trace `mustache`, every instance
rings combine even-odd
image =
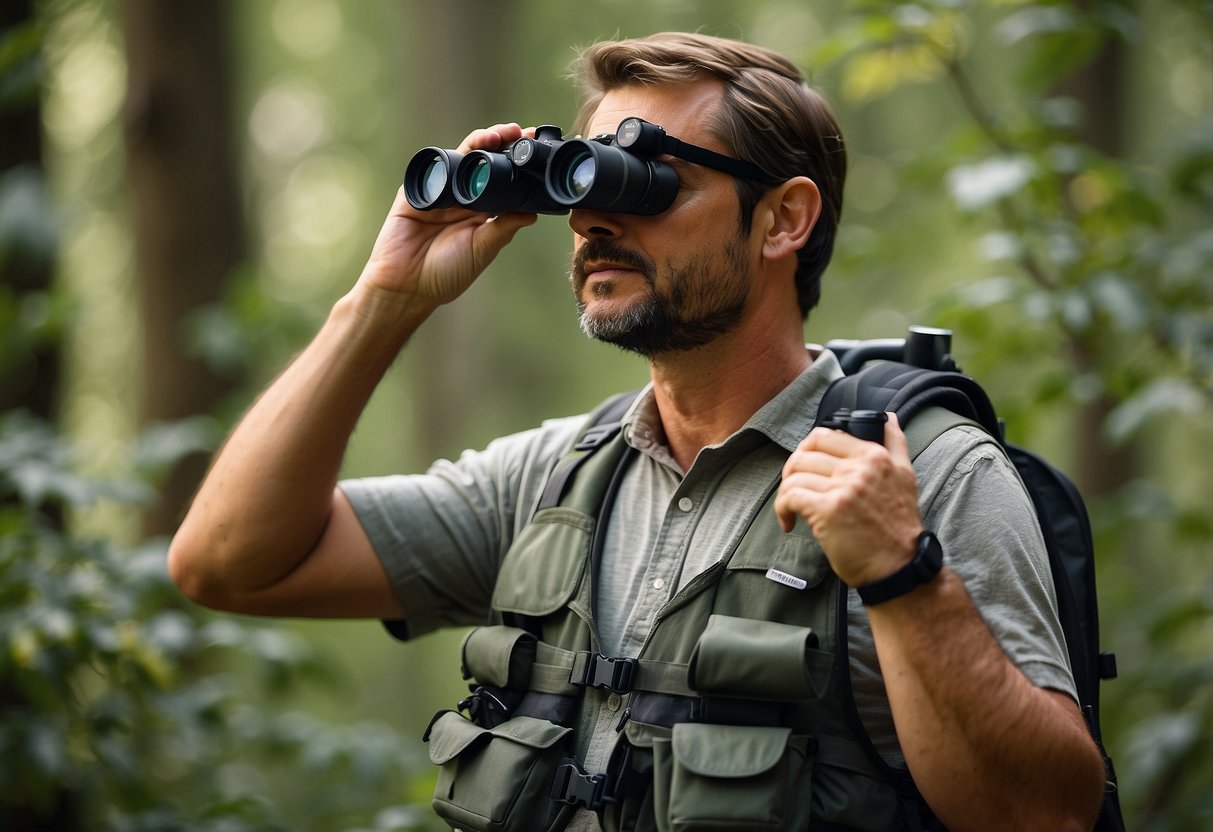
[[[604,238],[596,238],[588,241],[574,254],[570,271],[575,287],[579,287],[584,284],[586,277],[586,265],[591,262],[605,261],[637,271],[644,275],[651,283],[654,279],[656,270],[654,262],[645,255],[627,248],[612,240]]]

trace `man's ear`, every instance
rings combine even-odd
[[[797,252],[805,245],[820,215],[822,205],[820,193],[815,183],[807,177],[799,176],[785,181],[767,193],[759,203],[768,211],[768,225],[763,243],[763,256],[768,259],[775,260]]]

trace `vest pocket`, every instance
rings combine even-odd
[[[462,674],[464,679],[474,679],[481,684],[501,688],[525,689],[529,681],[536,652],[536,640],[535,636],[519,628],[496,625],[479,627],[470,631],[464,640],[461,649]]]
[[[699,723],[677,723],[670,738],[653,740],[654,787],[653,798],[658,832],[778,832],[808,827],[808,792],[813,764],[812,737],[792,735],[791,728],[719,725]]]
[[[594,524],[594,519],[570,509],[556,507],[537,512],[533,520],[519,534],[503,561],[497,577],[492,603],[494,610],[532,616],[549,615],[563,608],[577,591],[587,562]]]
[[[549,796],[556,768],[562,756],[562,745],[571,730],[544,720],[519,715],[491,729],[482,728],[453,711],[441,711],[432,721],[425,735],[431,761],[440,766],[432,806],[436,814],[453,827],[476,832],[524,832],[535,828],[537,821],[548,817],[555,807]]]
[[[816,649],[819,640],[812,629],[775,622],[713,614],[695,646],[689,665],[689,685],[702,695],[793,701],[821,697],[826,690],[832,670],[832,656]]]

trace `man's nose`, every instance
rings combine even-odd
[[[605,238],[613,238],[621,236],[624,228],[623,215],[609,213],[586,209],[574,208],[569,215],[569,225],[576,234],[584,239]]]

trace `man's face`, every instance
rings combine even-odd
[[[649,357],[699,347],[733,328],[742,317],[749,296],[751,264],[757,259],[749,238],[740,233],[738,201],[732,178],[724,173],[663,156],[678,172],[682,184],[671,208],[656,216],[638,216],[574,209],[568,221],[576,234],[570,278],[586,335]],[[622,119],[635,115],[662,126],[670,135],[729,155],[729,151],[705,130],[706,115],[719,105],[724,90],[719,82],[707,79],[675,88],[630,85],[607,93],[591,118],[587,135],[613,132]]]

